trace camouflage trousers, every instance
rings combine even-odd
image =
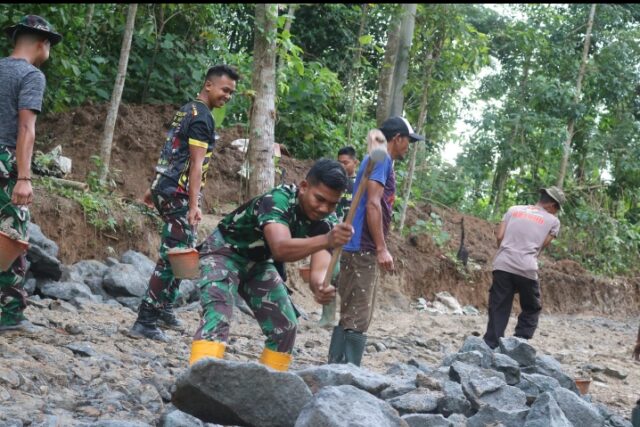
[[[196,236],[193,229],[187,220],[188,208],[188,198],[168,197],[158,193],[152,192],[153,201],[164,222],[161,233],[161,243],[159,251],[159,258],[150,279],[144,299],[148,303],[159,308],[169,303],[173,304],[178,297],[179,287],[181,280],[176,279],[168,259],[169,250],[175,248],[195,248]]]
[[[27,229],[30,217],[27,207],[17,207],[11,203],[11,196],[16,182],[16,165],[15,152],[11,149],[0,145],[0,229],[6,232],[12,230],[21,236],[21,240],[28,240]],[[0,325],[14,325],[24,318],[23,312],[26,307],[26,301],[27,295],[23,288],[26,271],[26,254],[21,254],[8,270],[0,272]]]
[[[224,240],[217,228],[204,243],[206,250],[201,253],[201,279],[199,284],[202,309],[202,318],[193,340],[202,340],[227,342],[235,301],[238,295],[244,299],[253,312],[266,339],[264,346],[270,350],[285,353],[291,353],[294,346],[297,329],[297,318],[286,288],[272,260],[253,262],[235,253]]]

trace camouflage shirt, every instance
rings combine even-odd
[[[219,224],[218,228],[225,240],[236,253],[253,261],[263,261],[271,258],[271,251],[266,244],[263,230],[265,225],[275,223],[286,225],[289,229],[293,238],[305,238],[324,234],[330,231],[338,221],[334,213],[319,221],[310,221],[303,212],[298,201],[298,188],[294,185],[285,184],[276,187],[264,194],[252,199],[224,217]]]
[[[339,221],[345,221],[349,213],[351,203],[353,198],[354,186],[356,175],[348,178],[348,183],[347,188],[343,194],[340,200],[336,209],[336,215]]]
[[[213,152],[215,141],[215,124],[211,113],[208,107],[203,101],[197,99],[184,105],[175,115],[172,121],[162,150],[156,168],[157,175],[152,184],[152,190],[170,196],[179,195],[188,196],[189,175],[190,145],[207,149],[203,162],[201,188],[205,183],[209,163]]]

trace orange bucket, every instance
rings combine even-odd
[[[589,378],[576,378],[574,381],[581,395],[586,395],[588,392],[591,381],[591,379]]]
[[[182,248],[178,249],[173,249],[168,252],[168,257],[175,277],[179,279],[193,279],[198,278],[200,274],[199,261],[199,252],[194,248],[189,248],[187,249]]]
[[[310,264],[306,264],[299,267],[299,273],[305,283],[309,283],[310,279]]]
[[[0,271],[8,271],[18,257],[27,250],[29,245],[28,242],[12,238],[7,234],[1,231],[0,232]]]

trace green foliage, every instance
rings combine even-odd
[[[404,234],[410,233],[411,234],[428,234],[439,248],[443,248],[450,239],[449,233],[443,230],[443,223],[441,217],[434,212],[431,212],[430,219],[426,221],[421,219],[416,220],[415,224],[403,230]]]

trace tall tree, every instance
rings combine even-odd
[[[101,168],[99,175],[100,181],[105,182],[109,169],[112,147],[113,136],[119,107],[125,82],[127,68],[137,9],[138,4],[130,4],[128,8],[127,18],[125,26],[125,30],[122,42],[118,69],[105,124],[104,132],[100,150]]]
[[[574,105],[576,105],[580,102],[582,90],[582,82],[585,75],[591,37],[591,33],[595,16],[596,8],[596,4],[592,4],[591,7],[586,30],[582,56],[580,67],[578,74],[574,99]],[[574,130],[576,119],[575,114],[571,114],[567,128],[567,136],[563,147],[564,149],[558,177],[556,185],[561,188],[563,187],[565,177],[570,154],[571,152],[571,144],[574,134]]]
[[[400,43],[399,32],[402,14],[396,13],[392,16],[387,33],[387,40],[384,57],[380,72],[377,100],[376,117],[377,126],[381,126],[384,121],[388,118],[391,105],[391,94],[393,79]]]
[[[399,34],[400,32],[399,48],[392,82],[391,97],[391,104],[389,112],[389,116],[402,115],[404,103],[404,94],[403,90],[406,82],[409,68],[409,58],[413,37],[417,4],[402,4],[403,12]]]
[[[276,68],[277,10],[277,4],[256,4],[255,11],[254,52],[252,82],[252,87],[255,92],[250,119],[250,140],[248,150],[249,167],[248,198],[254,197],[267,191],[274,185],[274,168],[273,153],[275,120]]]
[[[358,34],[358,43],[354,53],[353,64],[353,68],[350,74],[346,85],[350,92],[349,111],[349,117],[347,125],[347,141],[350,146],[351,144],[351,136],[355,111],[356,109],[356,97],[358,90],[360,76],[362,49],[363,43],[362,38],[364,34],[367,22],[368,4],[362,4],[362,10]]]

